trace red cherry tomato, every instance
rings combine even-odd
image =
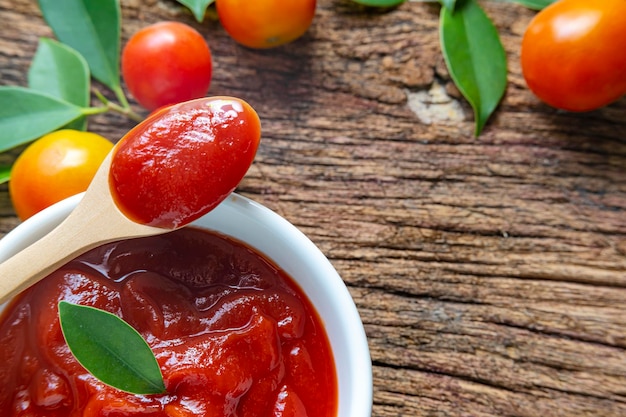
[[[311,25],[315,12],[316,0],[216,0],[216,7],[221,24],[230,36],[236,41],[245,46],[252,48],[270,48],[291,42],[303,35]]]
[[[115,201],[122,212],[130,218],[140,223],[166,228],[175,228],[187,224],[214,208],[234,190],[246,173],[254,158],[260,139],[260,120],[253,108],[243,100],[230,97],[210,97],[182,103],[160,110],[127,133],[115,147],[110,172],[110,186]]]
[[[161,107],[205,96],[208,91],[212,74],[212,58],[209,47],[203,37],[193,28],[185,24],[177,22],[161,22],[144,28],[135,33],[129,40],[123,50],[121,59],[122,75],[129,90],[139,104],[151,111]]]
[[[589,111],[606,105],[626,94],[626,0],[604,0],[600,1],[580,0],[561,0],[540,11],[530,23],[523,38],[521,49],[521,62],[523,74],[530,89],[542,100],[554,107],[571,111]]]

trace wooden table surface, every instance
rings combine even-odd
[[[473,137],[472,111],[454,88],[443,63],[438,38],[438,5],[411,1],[387,12],[367,10],[347,0],[319,0],[314,24],[303,38],[285,47],[265,51],[249,50],[235,44],[213,18],[199,24],[174,0],[123,0],[123,41],[142,26],[162,20],[179,20],[194,26],[207,38],[216,61],[210,95],[236,95],[249,101],[262,117],[263,137],[256,161],[238,191],[278,212],[306,233],[330,259],[348,286],[364,321],[374,366],[374,416],[541,416],[626,416],[626,100],[587,114],[568,114],[542,105],[525,87],[519,64],[520,37],[534,12],[514,4],[481,2],[499,29],[509,60],[509,84],[504,100],[480,137]],[[52,35],[42,19],[35,0],[0,0],[0,84],[23,85],[39,37]],[[91,119],[90,129],[116,142],[133,124],[118,116],[109,114]],[[5,186],[0,192],[0,233],[5,233],[17,224]]]

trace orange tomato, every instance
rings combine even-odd
[[[303,35],[311,25],[315,12],[316,0],[256,0],[252,1],[246,0],[216,0],[216,7],[221,24],[229,35],[237,42],[247,47],[260,49],[274,47],[291,42]]]
[[[589,111],[606,105],[616,100],[626,93],[626,0],[604,0],[600,1],[580,0],[560,0],[540,11],[530,23],[523,37],[521,49],[521,61],[523,74],[529,88],[539,98],[553,107],[571,111]]]
[[[68,197],[86,190],[100,165],[113,146],[112,142],[97,134],[67,129],[50,133],[31,143],[17,158],[12,168],[9,184],[9,194],[18,218],[24,220],[47,207]]]

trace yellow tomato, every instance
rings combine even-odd
[[[23,220],[51,205],[66,198],[86,190],[100,165],[113,146],[112,142],[97,134],[68,129],[64,129],[48,134],[33,142],[19,155],[12,169],[9,185],[9,192],[15,211],[19,218]]]

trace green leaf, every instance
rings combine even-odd
[[[22,87],[16,87],[0,86],[0,153],[31,141],[43,135],[66,125],[84,115],[85,109],[43,93]]]
[[[28,84],[30,88],[82,107],[88,107],[90,94],[90,75],[88,66],[84,58],[77,52],[68,46],[51,39],[42,38],[39,42],[38,48],[31,64],[28,74]],[[86,125],[86,117],[82,117],[66,127],[85,131]]]
[[[399,5],[405,2],[407,0],[353,0],[354,2],[368,6],[377,7],[390,7]]]
[[[120,89],[120,47],[121,25],[119,0],[38,0],[44,18],[53,31],[59,41],[73,48],[81,54],[86,60],[93,76],[95,78],[116,92]]]
[[[5,183],[10,180],[10,175],[12,167],[13,166],[6,166],[2,165],[1,167],[0,165],[0,184]]]
[[[198,22],[202,22],[204,18],[207,9],[210,4],[214,3],[215,0],[176,0],[181,4],[182,4],[192,11],[195,17]]]
[[[116,315],[96,308],[74,304],[62,300],[59,304],[59,315],[63,334],[72,353],[81,365],[87,369],[90,373],[104,383],[126,392],[137,394],[158,394],[166,392],[162,375],[157,361],[149,346],[138,332]]]
[[[488,119],[497,106],[505,91],[507,82],[507,68],[506,55],[498,34],[497,30],[489,18],[475,0],[467,0],[457,4],[456,10],[453,15],[446,7],[441,8],[440,21],[440,38],[444,59],[454,82],[464,96],[472,106],[475,117],[475,136],[479,135]]]
[[[68,46],[54,40],[43,38],[40,42],[28,73],[28,84],[30,88],[50,95],[81,107],[87,107],[89,103],[90,74],[87,63],[81,55]]]
[[[530,9],[537,10],[541,10],[544,8],[557,1],[558,0],[500,0],[509,3],[516,3],[524,6]]]

